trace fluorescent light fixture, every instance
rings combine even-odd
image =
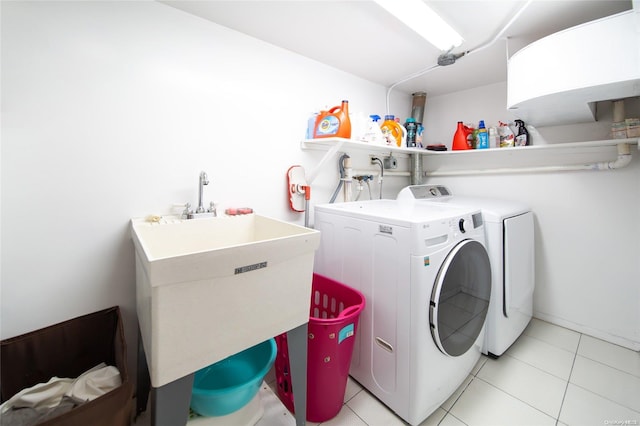
[[[462,37],[422,0],[373,0],[379,5],[429,42],[441,50],[445,51],[461,45],[463,41]]]

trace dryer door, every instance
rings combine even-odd
[[[464,240],[454,247],[445,259],[438,273],[432,292],[430,304],[430,324],[431,332],[435,342],[440,350],[448,356],[460,356],[467,352],[477,339],[482,330],[487,313],[491,292],[491,271],[489,258],[486,249],[480,242],[473,240]]]

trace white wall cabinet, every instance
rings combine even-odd
[[[625,12],[570,28],[539,40],[515,53],[508,62],[508,88],[507,105],[512,112],[527,123],[537,127],[595,121],[595,102],[622,99],[640,95],[640,35],[638,11],[630,10]]]

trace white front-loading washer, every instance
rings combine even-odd
[[[479,209],[433,205],[411,205],[392,200],[367,201],[320,205],[315,206],[315,228],[321,231],[321,243],[315,258],[315,271],[359,290],[366,296],[367,304],[362,313],[350,370],[350,375],[407,422],[413,425],[419,424],[451,396],[472,370],[479,358],[484,337],[484,325],[491,294],[491,267],[485,244],[484,227]]]
[[[397,201],[410,204],[423,201],[445,205],[470,207],[480,209],[484,220],[486,244],[492,266],[492,296],[487,317],[483,353],[495,357],[502,355],[522,333],[531,320],[533,311],[533,296],[535,285],[535,257],[533,213],[528,205],[516,201],[479,197],[453,195],[447,187],[440,185],[413,185],[405,188],[398,194]]]

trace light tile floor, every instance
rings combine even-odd
[[[593,338],[534,318],[521,337],[497,361],[483,356],[461,387],[421,425],[474,426],[488,425],[493,426],[555,425],[582,426],[633,425],[640,426],[640,353]],[[381,426],[406,425],[403,421],[356,382],[349,378],[342,409],[337,417],[321,424],[324,426]],[[262,390],[273,402],[266,404],[265,413],[258,426],[294,425],[293,418],[265,384]],[[274,376],[270,374],[266,379],[270,387],[275,388]],[[275,410],[273,400],[277,400]]]

